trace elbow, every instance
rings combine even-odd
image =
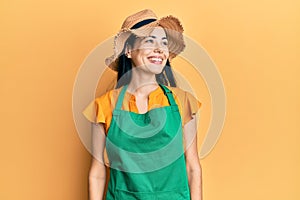
[[[188,174],[196,174],[201,175],[202,173],[202,168],[200,163],[198,162],[190,164],[189,164],[186,166]]]
[[[99,180],[106,179],[106,175],[105,171],[98,172],[90,171],[88,176],[89,178],[89,180],[95,180],[95,179]]]
[[[106,178],[106,176],[104,175],[97,175],[89,174],[88,178],[89,178],[90,181],[95,180],[105,180]]]
[[[106,170],[104,166],[100,166],[102,167],[91,167],[91,168],[88,175],[89,180],[102,180],[106,179]]]

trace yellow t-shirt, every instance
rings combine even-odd
[[[123,87],[111,90],[107,92],[101,96],[95,99],[86,107],[82,113],[90,122],[95,123],[103,123],[104,125],[106,134],[107,134],[112,118],[112,114],[120,92]],[[200,102],[190,93],[179,88],[175,87],[170,87],[166,86],[172,91],[176,103],[177,103],[181,117],[183,125],[192,119],[192,115],[196,113],[201,106],[201,102]],[[148,110],[155,108],[169,105],[168,99],[159,85],[155,90],[150,93],[148,99]],[[122,105],[122,110],[125,110],[138,113],[138,109],[135,102],[135,96],[126,91]]]

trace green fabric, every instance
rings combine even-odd
[[[108,200],[155,200],[159,199],[168,200],[190,200],[190,194],[187,177],[183,145],[182,123],[177,104],[176,104],[172,93],[167,87],[160,85],[168,99],[170,105],[163,107],[153,109],[144,114],[140,114],[123,110],[121,108],[125,93],[127,89],[127,84],[122,89],[118,98],[109,130],[106,139],[106,147],[107,153],[110,163],[110,176],[106,198]]]

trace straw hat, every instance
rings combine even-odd
[[[175,17],[170,15],[159,19],[157,17],[153,11],[148,9],[145,9],[127,17],[123,23],[121,29],[115,37],[114,40],[114,54],[106,59],[105,62],[112,70],[118,71],[118,59],[122,52],[126,41],[132,33],[133,34],[139,37],[144,37],[149,35],[153,30],[153,28],[160,26],[165,30],[168,39],[169,59],[170,61],[180,53],[184,50],[185,46],[182,33],[183,33],[183,28],[179,20]]]

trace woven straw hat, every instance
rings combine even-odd
[[[153,11],[148,9],[145,9],[127,17],[123,23],[121,29],[115,37],[114,40],[114,54],[106,59],[105,62],[107,66],[116,71],[118,71],[118,59],[122,52],[126,41],[132,33],[138,37],[144,37],[149,35],[153,30],[153,28],[160,26],[165,30],[168,39],[169,59],[170,61],[185,49],[185,45],[182,33],[183,33],[183,28],[180,22],[177,18],[170,15],[159,19],[157,17]]]

